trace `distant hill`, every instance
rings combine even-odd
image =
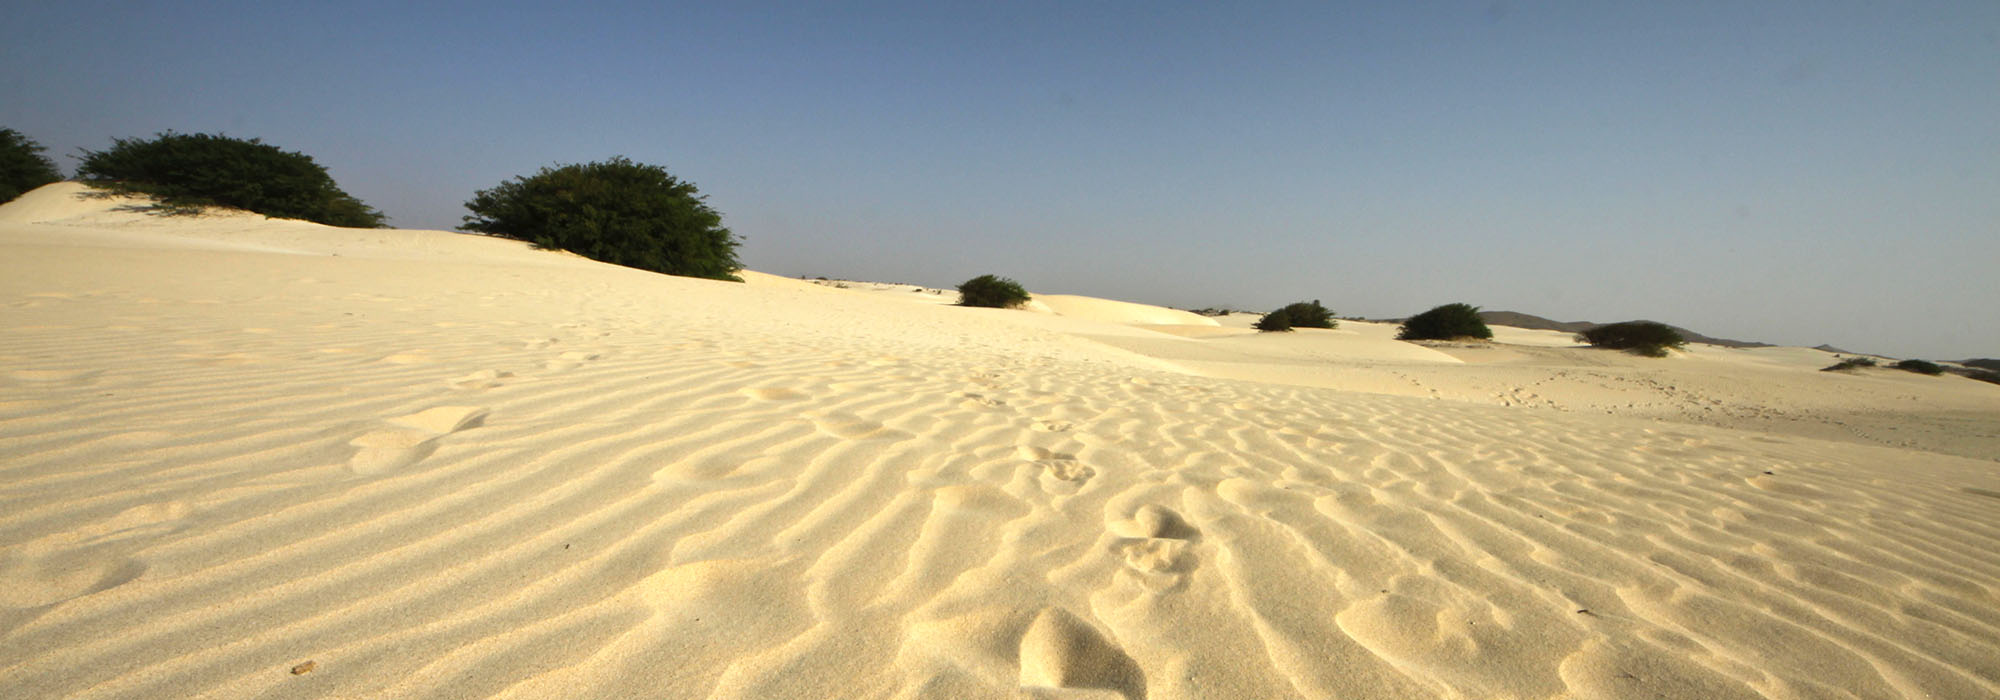
[[[1508,311],[1483,311],[1479,314],[1488,325],[1501,325],[1521,328],[1558,331],[1576,333],[1604,324],[1589,321],[1563,322],[1523,313]],[[1734,340],[1713,337],[1669,324],[1664,324],[1678,332],[1688,341],[1728,347],[1746,348],[1755,347],[1772,347],[1767,343]]]
[[[2000,359],[1994,359],[1986,358],[1984,359],[1971,359],[1960,361],[1960,364],[1970,367],[1996,371],[2000,371]]]

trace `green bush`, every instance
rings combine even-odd
[[[1598,326],[1578,333],[1576,339],[1596,347],[1625,350],[1634,354],[1650,357],[1665,357],[1670,349],[1680,349],[1685,347],[1686,341],[1676,330],[1663,324],[1649,321],[1631,321]]]
[[[1873,367],[1877,366],[1877,362],[1873,358],[1861,357],[1844,358],[1835,364],[1822,369],[1821,371],[1845,371],[1857,369],[1865,367]]]
[[[1333,312],[1322,306],[1318,300],[1308,302],[1296,302],[1266,314],[1253,326],[1260,331],[1288,331],[1294,328],[1316,328],[1329,329],[1337,327],[1337,322],[1333,320]]]
[[[1289,332],[1293,328],[1290,316],[1281,309],[1266,314],[1253,324],[1254,329],[1263,332]]]
[[[52,161],[40,154],[45,150],[41,145],[18,132],[7,128],[0,128],[0,203],[9,202],[26,192],[63,179]]]
[[[1407,319],[1401,326],[1397,340],[1446,340],[1462,338],[1491,339],[1492,333],[1480,316],[1478,307],[1462,303],[1453,303],[1439,306]]]
[[[168,131],[150,140],[114,139],[114,146],[103,151],[87,151],[77,173],[84,182],[115,191],[148,195],[157,199],[168,212],[193,213],[214,205],[242,209],[277,218],[299,219],[337,226],[371,228],[384,226],[384,215],[341,190],[327,172],[309,156],[252,140],[205,134],[179,134]]]
[[[1972,379],[1995,384],[2000,386],[2000,373],[1992,370],[1980,369],[1972,369],[1965,376]]]
[[[706,204],[694,184],[677,179],[661,167],[615,157],[607,161],[546,167],[531,176],[519,177],[478,193],[464,205],[473,213],[464,218],[464,229],[531,242],[543,248],[566,250],[599,261],[673,275],[741,281],[734,273],[742,268],[736,257],[737,238],[721,224],[721,215]]]
[[[1940,375],[1944,371],[1942,367],[1934,363],[1919,359],[1907,359],[1897,362],[1893,367],[1895,368],[1927,375]]]
[[[973,278],[957,286],[960,297],[959,305],[973,307],[1004,308],[1017,308],[1027,303],[1032,298],[1020,284],[1011,279],[988,274]]]

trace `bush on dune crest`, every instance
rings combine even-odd
[[[1897,369],[1928,375],[1941,375],[1944,371],[1942,367],[1932,362],[1919,359],[1905,359],[1892,366]]]
[[[210,206],[238,208],[276,218],[300,219],[335,226],[366,228],[384,227],[386,216],[341,190],[328,173],[309,156],[265,144],[258,140],[206,134],[180,134],[168,131],[149,140],[114,139],[114,146],[102,151],[86,151],[77,178],[99,188],[154,197],[169,213],[196,213]]]
[[[1336,328],[1338,324],[1333,319],[1333,312],[1323,307],[1317,299],[1310,302],[1299,302],[1287,305],[1264,315],[1254,326],[1257,330],[1269,332],[1289,331],[1295,328],[1314,328],[1329,329]]]
[[[1576,339],[1596,347],[1625,350],[1634,354],[1649,357],[1666,357],[1670,349],[1683,349],[1687,341],[1674,329],[1661,323],[1646,321],[1632,321],[1602,325],[1577,333]]]
[[[473,213],[464,218],[464,229],[530,242],[542,248],[565,250],[599,261],[667,274],[741,282],[734,273],[742,268],[736,257],[737,238],[721,224],[721,215],[705,203],[694,184],[677,179],[662,168],[616,157],[607,161],[546,167],[531,176],[519,177],[478,193],[464,205]]]
[[[1011,279],[986,274],[971,279],[957,286],[960,297],[959,305],[973,307],[1002,308],[1017,308],[1027,303],[1032,298],[1020,284]]]
[[[1440,305],[1408,319],[1401,325],[1397,340],[1447,340],[1463,338],[1492,339],[1492,333],[1480,316],[1478,307],[1462,303]]]
[[[54,163],[41,154],[45,150],[41,145],[18,132],[8,128],[0,128],[0,203],[8,202],[31,190],[63,179]]]

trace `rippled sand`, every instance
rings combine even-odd
[[[150,219],[55,186],[0,209],[0,697],[1323,698],[1972,698],[2000,696],[2000,464],[1993,461],[2000,388],[1954,377],[1816,373],[1824,353],[1703,349],[1669,360],[1626,359],[1511,330],[1498,346],[1426,347],[1394,342],[1367,324],[1276,337],[1169,312],[1050,296],[1041,312],[957,309],[914,287],[835,288],[751,274],[750,285],[661,277],[489,239],[435,232],[338,230],[248,216]]]

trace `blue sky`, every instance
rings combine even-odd
[[[0,123],[41,141],[67,170],[74,151],[169,130],[250,136],[316,157],[346,189],[410,228],[454,228],[471,193],[547,165],[628,156],[695,182],[745,242],[740,257],[758,271],[947,285],[991,271],[1034,289],[1173,305],[1261,308],[1318,298],[1343,315],[1395,316],[1455,301],[1570,320],[1657,319],[1728,337],[1946,359],[2000,354],[2000,2],[1960,2],[1862,2],[960,3],[346,3],[60,2],[12,8],[0,30]]]

